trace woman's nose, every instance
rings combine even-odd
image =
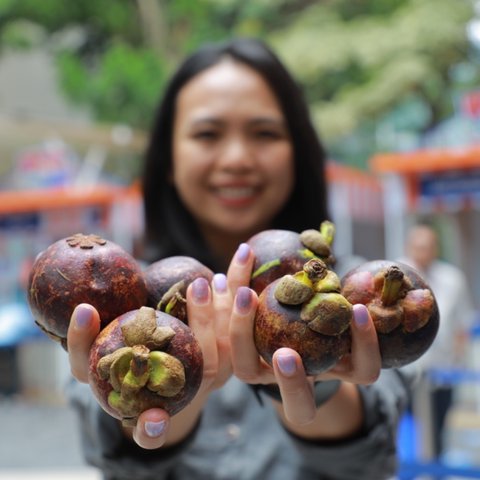
[[[219,159],[219,163],[225,168],[242,169],[248,169],[254,166],[254,153],[247,139],[236,137],[227,140],[225,144]]]

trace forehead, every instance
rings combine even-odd
[[[279,112],[280,108],[277,100],[269,85],[263,77],[251,67],[236,61],[227,59],[203,71],[191,79],[181,90],[177,98],[177,113],[194,112],[200,113],[208,109],[210,111],[215,109],[228,111],[232,109],[251,108],[255,107]]]

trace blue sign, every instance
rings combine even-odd
[[[425,197],[465,196],[480,195],[480,170],[471,170],[467,171],[457,171],[442,173],[424,175],[420,177],[419,188],[420,186],[420,196]]]

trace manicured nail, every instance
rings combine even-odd
[[[225,293],[227,290],[227,279],[225,275],[220,273],[219,274],[215,274],[213,278],[213,282],[215,290],[218,293]]]
[[[85,305],[79,304],[75,310],[75,324],[76,328],[81,329],[85,329],[89,327],[92,319],[93,313],[91,308]]]
[[[155,438],[160,436],[164,433],[166,426],[166,422],[167,421],[164,420],[157,422],[145,422],[145,431],[148,436],[152,438]]]
[[[295,359],[292,355],[284,354],[279,354],[277,358],[278,367],[281,373],[286,376],[291,376],[296,373],[297,367]]]
[[[369,320],[368,311],[365,305],[361,304],[357,304],[353,306],[353,308],[354,320],[356,325],[361,328],[363,328],[368,324]]]
[[[242,286],[238,288],[235,301],[236,309],[239,313],[243,314],[247,313],[250,309],[252,302],[252,292],[248,287]]]
[[[208,285],[208,281],[203,277],[199,277],[192,282],[192,295],[195,302],[199,304],[205,303],[208,299],[209,293]]]
[[[247,263],[249,256],[250,252],[250,248],[248,244],[244,243],[243,243],[239,245],[239,246],[236,253],[236,259],[239,264],[243,265]]]

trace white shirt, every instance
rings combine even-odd
[[[434,261],[426,272],[422,271],[407,259],[399,259],[404,263],[409,265],[416,269],[429,285],[435,296],[438,305],[440,316],[439,329],[436,337],[431,347],[418,361],[423,368],[448,368],[464,366],[466,355],[461,358],[456,358],[454,347],[455,338],[460,334],[468,333],[473,324],[475,317],[475,312],[471,296],[471,291],[465,275],[458,267],[441,260]]]

